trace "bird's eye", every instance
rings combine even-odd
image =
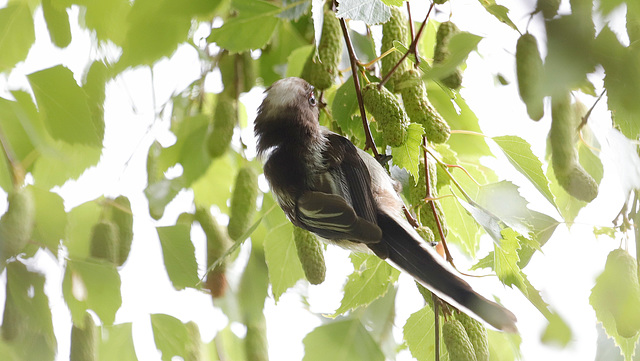
[[[314,94],[312,90],[309,94],[308,100],[310,105],[314,107],[316,106],[317,102]]]

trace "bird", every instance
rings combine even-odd
[[[319,106],[314,87],[301,78],[287,77],[275,82],[265,90],[266,95],[258,109],[254,124],[257,155],[263,162],[263,172],[276,201],[293,224],[314,233],[325,241],[353,251],[370,252],[407,273],[437,296],[461,311],[481,320],[496,329],[508,332],[517,332],[515,315],[504,307],[475,292],[437,252],[422,239],[403,214],[403,203],[394,186],[394,182],[385,169],[374,157],[354,145],[351,141],[319,124]]]

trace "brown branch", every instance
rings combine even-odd
[[[394,66],[385,76],[381,81],[379,87],[382,87],[388,81],[391,76],[397,69],[407,57],[409,54],[414,53],[417,46],[417,43],[422,34],[430,14],[434,6],[434,3],[432,3],[414,39],[413,38],[408,50]]]
[[[370,131],[367,119],[362,96],[358,73],[358,66],[359,62],[357,58],[347,29],[345,19],[339,18],[348,52],[351,66],[352,76],[355,88],[364,130],[366,138],[366,143],[365,150],[370,149],[375,157],[379,158],[380,154],[378,152],[377,148]]]
[[[409,26],[411,39],[415,38],[414,37],[414,31],[412,18],[411,11],[411,7],[409,2],[407,0],[406,4],[408,16]],[[415,64],[416,69],[419,65],[421,60],[418,51],[418,46],[414,47],[415,63]]]

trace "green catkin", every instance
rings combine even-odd
[[[293,234],[298,256],[307,279],[310,283],[316,285],[320,284],[324,281],[326,269],[322,246],[314,234],[294,225]]]
[[[185,345],[185,352],[184,361],[202,361],[202,355],[201,350],[202,344],[200,332],[197,324],[192,321],[188,321],[185,325],[188,335],[188,341]]]
[[[398,41],[408,46],[409,37],[408,22],[404,14],[400,8],[391,5],[391,17],[382,27],[381,52],[382,54],[394,47],[393,41]],[[386,76],[400,60],[404,55],[396,50],[381,59],[381,75]],[[387,88],[392,92],[395,92],[395,84],[402,75],[409,67],[406,58],[398,67],[386,83]]]
[[[467,334],[462,324],[457,320],[445,320],[442,330],[444,343],[449,353],[450,360],[463,361],[477,361],[476,359],[475,352]]]
[[[256,361],[269,361],[268,352],[268,344],[266,336],[266,321],[264,317],[260,317],[246,325],[247,329],[244,343],[247,360]]]
[[[419,177],[417,185],[412,175],[410,182],[411,186],[409,193],[409,198],[412,205],[416,206],[421,205],[417,214],[419,220],[422,225],[431,229],[434,235],[435,241],[440,241],[440,237],[436,221],[430,203],[424,201],[426,194],[424,163],[421,161],[419,165]],[[429,164],[430,188],[432,198],[437,196],[437,166],[431,157]],[[445,238],[448,232],[445,216],[439,201],[433,200],[436,210]]]
[[[226,93],[221,93],[218,97],[211,125],[207,135],[207,147],[209,154],[212,158],[216,158],[222,156],[228,149],[233,136],[235,126],[237,122],[237,103],[235,99]]]
[[[327,89],[333,85],[335,79],[339,72],[339,65],[342,53],[342,33],[340,23],[334,12],[331,9],[325,8],[324,13],[324,17],[321,35],[317,50],[317,59],[314,52],[310,55],[305,64],[302,74],[302,78],[306,80],[318,90],[322,91]]]
[[[83,327],[80,327],[73,325],[71,333],[71,342],[70,361],[96,361],[98,358],[97,352],[98,336],[98,331],[94,322],[90,314],[85,313]]]
[[[217,261],[221,258],[233,243],[225,233],[215,219],[210,213],[208,209],[201,207],[196,208],[195,218],[201,226],[205,234],[207,242],[207,270]],[[224,296],[227,287],[226,272],[227,262],[223,259],[217,266],[208,273],[205,285],[209,290],[213,298],[218,298]]]
[[[455,24],[450,21],[447,21],[440,24],[436,34],[436,42],[434,50],[434,64],[444,63],[450,57],[449,43],[451,38],[459,32],[459,30]],[[439,80],[444,84],[444,85],[454,90],[460,88],[462,81],[462,72],[457,68],[454,72]]]
[[[401,145],[406,141],[409,122],[408,116],[398,101],[396,96],[384,87],[379,88],[379,83],[374,82],[366,85],[362,90],[363,102],[368,112],[371,113],[380,127],[383,139],[387,144],[393,147],[397,147]]]
[[[489,361],[489,349],[487,329],[478,321],[463,313],[456,315],[456,319],[462,324],[474,349],[476,358],[477,361]]]
[[[117,227],[118,231],[118,250],[117,265],[122,266],[128,258],[133,240],[133,216],[129,199],[126,197],[121,195],[114,200],[114,204],[111,208],[111,219]]]
[[[403,73],[396,85],[396,90],[401,93],[405,110],[411,121],[420,124],[424,127],[427,140],[436,143],[442,143],[446,142],[450,135],[450,128],[448,124],[429,102],[427,95],[426,88],[418,70],[411,69]]]
[[[27,244],[31,236],[35,223],[35,202],[31,190],[25,187],[10,192],[8,196],[8,207],[7,211],[0,219],[0,240],[3,240],[0,244],[1,258],[5,260],[18,254],[22,251]]]
[[[529,117],[534,120],[540,120],[544,114],[543,97],[544,99],[543,88],[544,69],[541,56],[539,52],[536,38],[532,35],[528,33],[523,35],[518,39],[516,47],[516,68],[518,83],[519,94],[526,106]]]
[[[118,228],[112,221],[101,221],[93,226],[91,233],[90,254],[91,257],[104,260],[116,264],[118,261]]]
[[[575,146],[578,134],[577,129],[580,119],[572,108],[569,93],[552,96],[552,122],[549,134],[549,139],[551,147],[551,160],[554,172],[559,184],[564,188],[566,192],[577,199],[587,202],[591,202],[598,194],[598,185],[594,179],[585,171],[578,161],[578,155]]]
[[[231,199],[230,208],[230,218],[228,226],[228,233],[232,240],[238,240],[249,228],[256,210],[256,201],[258,194],[258,177],[256,172],[248,166],[241,168],[237,175],[234,188]]]
[[[640,285],[638,279],[638,270],[636,261],[625,249],[616,249],[608,254],[603,273],[596,280],[596,287],[602,288],[603,293],[610,296],[606,306],[615,321],[618,334],[623,337],[628,338],[634,337],[640,330]]]
[[[557,15],[560,6],[561,0],[538,0],[536,7],[536,12],[541,11],[545,19],[551,19]]]

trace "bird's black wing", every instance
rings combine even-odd
[[[371,189],[371,177],[355,146],[348,139],[330,132],[327,136],[327,146],[323,154],[327,169],[317,176],[318,189],[305,192],[298,200],[297,207],[297,218],[305,228],[325,238],[337,240],[342,239],[363,243],[378,243],[382,236],[380,229],[376,224],[377,212]]]

